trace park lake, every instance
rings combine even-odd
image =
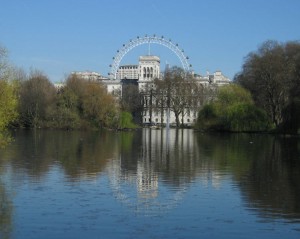
[[[146,128],[130,132],[106,131],[89,132],[85,131],[19,130],[13,132],[14,141],[0,152],[0,238],[11,238],[15,239],[28,238],[34,239],[59,238],[228,238],[300,238],[300,138],[291,136],[256,134],[205,134],[188,129],[171,129],[168,136],[166,129],[153,129]]]

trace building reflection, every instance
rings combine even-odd
[[[161,208],[168,209],[173,208],[180,203],[190,185],[196,182],[209,189],[218,190],[227,182],[236,186],[240,190],[245,208],[256,211],[258,216],[266,218],[278,217],[299,219],[299,191],[299,171],[300,167],[299,162],[299,143],[297,139],[279,139],[273,136],[267,135],[233,134],[229,135],[223,134],[207,134],[203,135],[189,130],[171,130],[168,143],[165,130],[145,129],[141,132],[135,133],[130,144],[126,150],[121,148],[118,160],[111,160],[108,164],[109,175],[115,196],[133,210],[145,214],[154,213],[162,213]]]
[[[153,171],[145,165],[144,166],[144,162],[140,162],[139,164],[138,162],[137,173],[137,186],[138,198],[143,199],[150,199],[158,197],[158,174]]]
[[[174,207],[181,201],[187,189],[190,178],[190,173],[185,167],[192,158],[186,156],[184,151],[190,151],[192,156],[195,149],[195,141],[192,140],[193,132],[185,130],[186,131],[170,130],[170,142],[167,142],[166,130],[143,129],[143,131],[135,134],[131,147],[121,151],[118,159],[110,161],[107,168],[112,188],[117,199],[124,203],[136,212],[144,214],[158,214]]]
[[[146,214],[163,212],[162,208],[168,210],[175,207],[181,201],[191,184],[197,181],[201,182],[205,186],[217,189],[221,187],[222,182],[226,176],[219,167],[219,162],[211,159],[204,153],[206,152],[199,143],[197,139],[197,134],[192,130],[183,129],[185,130],[171,129],[168,136],[166,129],[150,129],[146,128],[141,131],[133,133],[123,132],[121,138],[131,139],[131,143],[122,141],[125,145],[125,149],[120,145],[120,153],[118,158],[109,162],[107,168],[111,184],[115,197],[130,208],[138,212]],[[127,134],[133,134],[131,138]]]
[[[0,204],[9,206],[12,199],[7,182],[2,180],[4,174],[1,170],[7,164],[10,169],[11,180],[15,184],[22,184],[25,180],[42,183],[53,169],[59,169],[66,181],[95,180],[108,175],[111,188],[115,197],[135,212],[146,215],[163,213],[177,206],[194,183],[210,190],[217,190],[222,189],[225,183],[233,184],[235,189],[239,191],[245,208],[254,211],[257,216],[264,218],[288,218],[292,220],[300,220],[300,203],[300,144],[298,138],[288,138],[270,135],[232,134],[206,134],[196,133],[192,130],[181,130],[171,129],[168,138],[165,129],[144,129],[133,132],[84,132],[26,131],[18,132],[16,139],[6,150],[0,150]],[[10,218],[11,207],[5,207],[0,216],[2,221],[9,222]]]

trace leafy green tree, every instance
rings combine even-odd
[[[0,147],[4,147],[11,142],[12,138],[10,133],[7,131],[8,127],[13,125],[13,123],[17,120],[18,114],[17,109],[18,105],[17,90],[17,85],[13,82],[9,82],[4,80],[0,80]]]
[[[218,130],[221,128],[221,124],[217,111],[216,105],[212,103],[208,103],[210,104],[205,104],[199,113],[197,122],[195,127],[202,130]]]
[[[228,108],[226,120],[226,125],[225,129],[227,129],[231,131],[243,132],[248,131],[265,131],[269,128],[269,124],[266,113],[262,110],[258,108],[253,104],[245,103],[237,103]]]
[[[17,119],[18,115],[17,111],[18,101],[17,96],[16,87],[12,82],[8,82],[4,80],[0,80],[0,131],[2,131],[11,123]]]
[[[119,128],[122,129],[133,129],[137,128],[137,124],[136,126],[133,122],[133,118],[130,112],[124,112],[126,111],[122,112],[121,111],[120,117]]]
[[[267,117],[265,112],[254,105],[250,92],[239,86],[235,84],[229,84],[231,85],[224,86],[219,89],[215,100],[212,102],[204,106],[199,113],[197,125],[197,128],[208,130],[241,131],[263,131],[268,129],[269,125]]]
[[[12,123],[16,121],[18,114],[17,110],[18,102],[17,92],[18,86],[17,82],[13,80],[11,73],[11,67],[8,62],[7,54],[7,50],[0,46],[0,147],[6,146],[11,140],[10,134],[7,130],[8,127],[12,125]]]
[[[16,120],[17,116],[18,116],[17,109],[18,102],[17,95],[17,86],[16,82],[12,81],[9,81],[10,77],[9,73],[10,71],[10,67],[8,63],[7,54],[7,50],[4,48],[0,46],[0,132],[6,129],[9,124]]]

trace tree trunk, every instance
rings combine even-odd
[[[178,112],[174,112],[176,121],[176,127],[179,128],[180,126],[179,113]]]

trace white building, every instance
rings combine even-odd
[[[106,79],[108,80],[103,80],[102,83],[106,86],[107,92],[115,96],[120,97],[121,95],[122,89],[122,85],[120,80],[114,80]]]
[[[55,81],[54,86],[57,91],[59,91],[64,88],[62,87],[65,87],[65,83],[61,82],[56,82]]]
[[[83,79],[90,81],[100,81],[107,80],[108,78],[103,76],[99,73],[90,71],[75,71],[70,73],[73,75],[75,75]]]
[[[157,102],[155,101],[155,97],[152,93],[155,87],[154,80],[162,78],[160,67],[160,59],[158,56],[149,55],[145,56],[140,56],[138,65],[123,65],[119,67],[116,76],[117,79],[112,80],[102,76],[96,72],[72,72],[87,80],[102,82],[106,87],[108,92],[118,97],[122,97],[122,84],[125,84],[126,80],[136,80],[138,89],[142,96],[143,105],[142,122],[145,125],[166,125],[168,119],[171,126],[172,125],[176,125],[176,120],[175,115],[171,110],[169,116],[167,117],[168,110],[166,106],[157,107]],[[195,80],[204,87],[211,90],[217,89],[216,87],[230,83],[230,79],[224,76],[219,70],[212,74],[207,73],[206,77],[197,74],[193,74]],[[201,106],[199,104],[199,109],[194,110],[188,109],[184,112],[183,117],[180,115],[180,123],[189,126],[196,122],[198,116],[198,112]]]
[[[138,79],[139,77],[139,72],[138,65],[124,65],[120,66],[116,74],[116,78],[117,80],[128,79]]]
[[[219,86],[228,84],[230,83],[230,79],[223,75],[221,71],[219,70],[216,71],[216,72],[211,75],[209,75],[210,82],[211,84],[215,84]]]

